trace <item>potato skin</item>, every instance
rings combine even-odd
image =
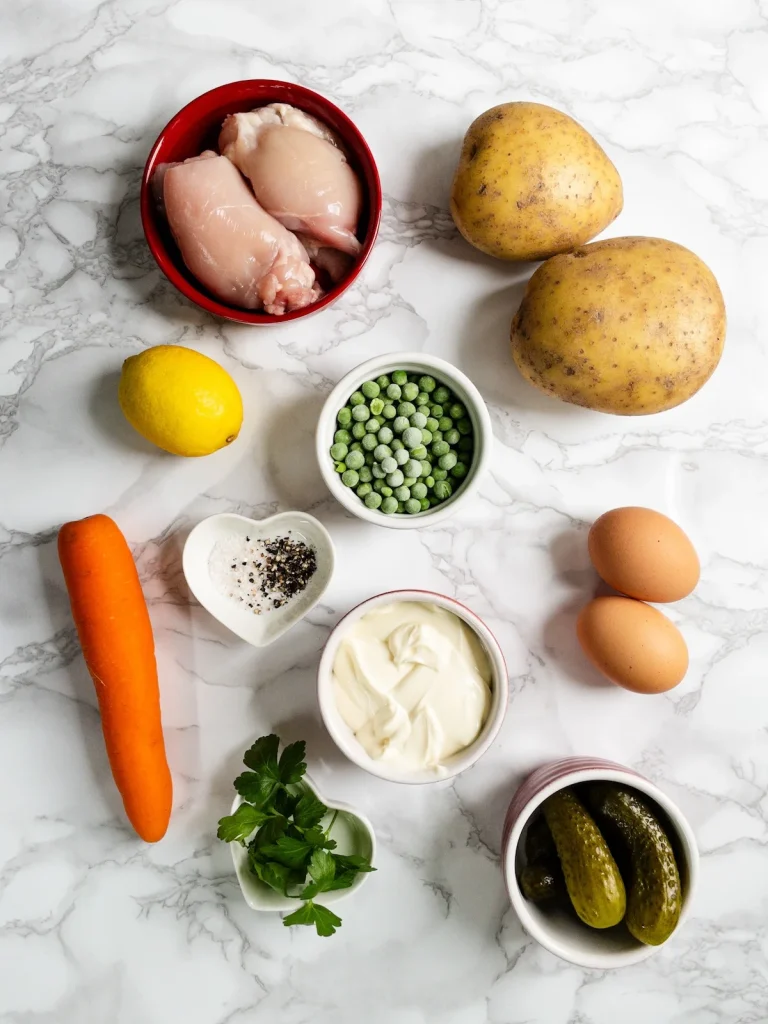
[[[623,206],[622,182],[615,167],[593,137],[569,116],[548,106],[529,102],[512,102],[493,107],[476,119],[466,133],[453,184],[450,205],[453,218],[464,238],[479,250],[504,260],[543,260],[588,242],[616,218]]]
[[[595,242],[547,261],[533,274],[511,327],[512,354],[519,371],[530,383],[560,400],[603,412],[624,415],[650,414],[673,408],[694,395],[710,377],[720,360],[725,339],[726,317],[723,298],[713,273],[695,254],[674,242],[650,237],[624,237]]]

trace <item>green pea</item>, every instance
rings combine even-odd
[[[375,492],[381,493],[382,489],[386,486],[385,479],[377,479],[375,478],[372,485]]]
[[[384,406],[385,404],[382,399],[377,397],[373,399],[370,403],[370,409],[372,414],[377,417],[383,413]]]
[[[365,397],[361,391],[355,391],[350,397],[348,401],[350,405],[354,407],[361,405],[365,403]]]
[[[427,393],[432,393],[435,389],[437,385],[435,379],[429,375],[424,375],[419,378],[418,382],[420,390]]]
[[[402,394],[400,386],[396,383],[391,383],[387,388],[386,393],[388,398],[394,401],[400,400]]]
[[[403,485],[409,488],[413,486],[417,481],[417,477],[404,476]]]
[[[430,415],[427,419],[426,424],[427,429],[432,432],[439,430],[439,420],[434,417]]]
[[[374,479],[380,482],[384,477],[385,479],[386,474],[381,468],[379,464],[375,464],[371,468],[371,472]]]
[[[442,481],[446,480],[449,472],[443,469],[438,466],[433,469],[432,475],[436,482]]]
[[[431,450],[432,455],[438,458],[447,454],[450,450],[450,445],[446,441],[441,439],[432,443]]]
[[[419,389],[418,385],[412,382],[407,382],[402,388],[402,395],[408,402],[413,402],[419,393]]]
[[[350,432],[343,428],[336,431],[334,435],[334,443],[349,444],[352,439]]]
[[[423,498],[420,502],[420,506],[422,511],[427,511],[430,507],[430,502],[427,498]]]
[[[407,417],[398,415],[394,421],[392,428],[396,434],[401,434],[410,426]]]
[[[444,440],[452,446],[457,444],[460,439],[460,435],[457,429],[454,428],[449,430],[444,433]]]
[[[433,442],[443,441],[443,434],[440,430],[435,430],[432,435]]]
[[[390,403],[388,403],[383,406],[382,412],[382,416],[387,420],[393,420],[396,416],[396,410],[395,406]]]
[[[466,417],[466,409],[459,403],[455,403],[450,406],[448,413],[451,417],[453,419],[457,421],[462,418]]]
[[[414,498],[409,498],[405,503],[405,511],[410,514],[414,514],[420,512],[422,509],[420,501]]]
[[[434,496],[440,501],[445,500],[451,496],[452,492],[452,487],[449,481],[445,480],[437,480],[433,492]]]
[[[332,445],[330,449],[330,454],[333,459],[337,461],[343,461],[347,455],[349,449],[347,444],[342,442],[337,442]]]
[[[406,448],[403,447],[394,452],[394,456],[397,466],[401,467],[410,461],[410,454]]]
[[[397,408],[398,417],[404,417],[408,418],[416,412],[416,409],[412,402],[408,401],[404,401],[399,404]]]
[[[433,418],[438,419],[443,416],[443,407],[438,404],[433,404],[430,408],[431,414]]]
[[[394,489],[394,495],[398,500],[404,502],[408,500],[411,496],[411,492],[409,487],[405,485],[402,485]]]
[[[362,451],[362,447],[361,442],[355,440],[349,447],[350,452],[358,451]]]
[[[401,514],[405,512],[404,502],[398,502],[397,511],[397,513]]]
[[[365,405],[358,404],[353,408],[352,413],[353,419],[358,422],[364,422],[368,420],[371,414],[369,408]]]
[[[403,471],[406,476],[417,478],[421,475],[421,462],[411,458],[404,464]]]
[[[336,473],[343,474],[346,470],[346,464],[343,462],[334,462],[334,469]]]
[[[419,500],[425,498],[427,494],[427,487],[425,483],[418,481],[410,489],[411,496]]]
[[[381,468],[387,475],[395,472],[398,468],[395,458],[391,457],[385,457],[380,463]]]
[[[457,462],[455,466],[451,469],[451,475],[456,479],[462,479],[466,476],[468,469],[465,463],[461,462]]]
[[[431,463],[427,460],[421,460],[420,466],[421,470],[420,475],[423,477],[428,477],[431,475],[432,469]]]
[[[365,459],[362,451],[351,451],[346,458],[346,462],[348,470],[358,470],[365,464]]]
[[[346,406],[340,410],[337,416],[337,421],[341,427],[348,427],[352,421],[352,410]]]
[[[370,483],[373,478],[371,465],[365,464],[359,471],[359,476],[361,483]]]
[[[354,422],[352,426],[351,433],[354,438],[359,440],[365,435],[366,431],[365,423],[361,422]]]
[[[375,417],[371,417],[365,424],[366,431],[371,433],[377,435],[381,425],[379,420]]]
[[[421,430],[417,427],[409,427],[403,431],[402,437],[403,443],[407,449],[412,449],[418,447],[421,443],[422,437]]]
[[[396,467],[393,471],[389,472],[386,478],[389,486],[393,488],[401,486],[404,481],[404,475],[402,471]]]
[[[422,444],[428,445],[432,442],[433,438],[432,432],[426,428],[422,428]]]
[[[415,400],[414,400],[417,407],[426,406],[429,402],[429,396],[426,392],[420,391]]]
[[[452,470],[458,462],[455,452],[448,452],[448,453],[439,458],[439,468],[446,470]],[[347,461],[349,465],[349,459]]]
[[[388,496],[382,501],[381,510],[384,514],[392,514],[396,512],[398,505],[397,501],[394,497]]]
[[[374,460],[372,452],[368,451],[365,454],[365,466],[369,467],[374,464]]]
[[[385,391],[390,383],[390,378],[386,375],[382,375],[377,378],[376,383],[379,385],[380,391]]]
[[[395,452],[404,448],[403,441],[399,438],[395,438],[389,443],[394,453]]]
[[[374,449],[374,458],[379,462],[392,455],[392,449],[387,445],[382,443],[377,445]]]
[[[433,476],[430,475],[425,478],[425,483],[428,489],[432,489],[435,484],[435,480]]]
[[[360,440],[364,451],[369,452],[373,452],[377,446],[378,442],[377,436],[373,433],[368,433]]]
[[[365,496],[364,502],[367,508],[372,509],[378,509],[382,503],[382,499],[381,495],[373,491],[372,491]]]
[[[380,491],[383,497],[390,497],[393,495],[393,491],[391,487],[386,484],[386,481]]]
[[[466,417],[458,420],[457,426],[459,433],[466,436],[472,434],[472,424],[470,420]]]
[[[464,453],[471,452],[473,448],[473,438],[464,436],[460,438],[457,447],[460,452]]]
[[[411,426],[421,429],[426,428],[427,417],[422,413],[416,411],[410,416],[409,421]]]
[[[363,483],[358,484],[356,491],[357,496],[363,499],[372,492],[372,488],[370,483]]]
[[[411,450],[411,457],[419,461],[426,459],[428,455],[428,451],[426,447],[422,444]]]
[[[446,416],[442,416],[439,421],[439,430],[445,433],[453,428],[453,420]]]
[[[352,488],[356,487],[359,482],[359,474],[354,470],[348,468],[341,476],[342,483],[346,486]]]
[[[393,440],[394,434],[390,427],[386,426],[380,427],[378,434],[378,441],[382,444],[389,444]]]
[[[408,375],[406,371],[400,370],[395,370],[391,375],[392,381],[396,384],[401,386],[404,385],[408,382]]]
[[[375,398],[379,395],[380,387],[376,381],[370,380],[363,383],[360,389],[365,397],[369,399]]]
[[[443,386],[439,386],[434,392],[433,398],[436,403],[443,405],[449,401],[451,393],[447,387]]]

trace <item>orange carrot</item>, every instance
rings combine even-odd
[[[103,731],[111,769],[129,819],[139,836],[147,842],[157,842],[166,833],[172,805],[172,784],[164,746],[160,712],[158,680],[151,624],[134,561],[125,539],[114,521],[103,514],[62,525],[58,538],[58,552],[85,661],[95,685],[101,713]]]

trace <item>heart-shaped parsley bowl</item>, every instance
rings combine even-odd
[[[275,641],[307,614],[321,598],[329,583],[334,569],[335,557],[333,543],[325,527],[315,518],[305,513],[290,510],[258,521],[233,513],[220,513],[204,519],[191,532],[185,543],[182,562],[185,578],[197,601],[212,615],[243,640],[257,647],[265,646]],[[316,568],[306,587],[279,607],[256,612],[237,596],[237,578],[233,579],[231,593],[222,585],[221,570],[222,554],[228,554],[238,550],[240,545],[276,540],[286,537],[295,542],[302,542],[314,551]],[[243,561],[243,579],[251,566]]]
[[[326,830],[333,821],[332,836],[338,844],[333,852],[347,856],[362,856],[375,867],[376,843],[372,823],[362,814],[346,804],[327,800],[321,793],[314,782],[306,774],[300,782],[288,787],[290,793],[301,796],[309,791],[329,809],[319,824],[321,829]],[[231,847],[234,865],[240,887],[246,902],[251,909],[261,911],[287,912],[297,910],[301,903],[298,899],[285,896],[271,888],[259,879],[250,868],[247,847],[238,842],[232,842]],[[368,877],[368,872],[360,872],[350,887],[321,893],[314,897],[314,902],[327,906],[337,903],[356,892]],[[244,801],[238,794],[232,806],[232,814]]]

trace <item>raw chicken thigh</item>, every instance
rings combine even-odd
[[[229,115],[224,122],[219,139],[219,148],[249,179],[259,203],[288,229],[309,235],[320,243],[354,256],[360,252],[360,244],[355,234],[361,206],[361,187],[343,152],[335,145],[332,133],[323,125],[297,109],[284,104],[274,104],[248,113]]]
[[[203,285],[224,302],[248,309],[264,308],[267,313],[280,315],[309,305],[320,295],[306,251],[296,237],[260,206],[238,171],[229,160],[209,150],[197,157],[158,169],[155,184],[160,186],[168,222],[188,269]]]

